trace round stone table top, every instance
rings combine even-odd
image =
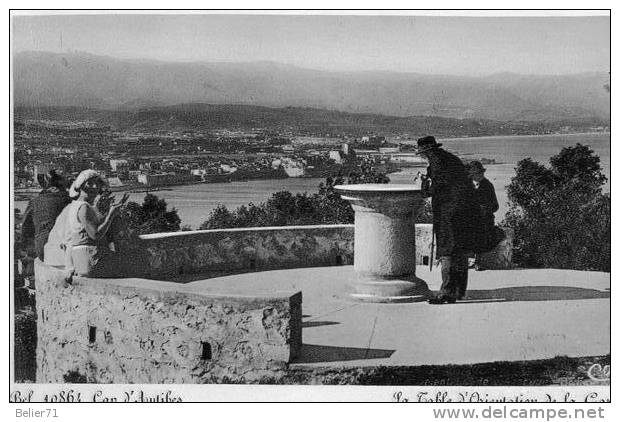
[[[353,193],[354,192],[368,192],[387,193],[420,192],[422,188],[418,185],[410,184],[390,184],[374,183],[372,184],[362,184],[340,185],[334,186],[334,189],[340,191]]]
[[[340,194],[342,199],[350,201],[353,205],[355,211],[373,210],[377,212],[389,214],[408,214],[417,209],[423,204],[424,200],[421,187],[413,184],[386,184],[374,183],[372,184],[364,184],[338,185],[333,188]]]

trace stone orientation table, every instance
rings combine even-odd
[[[408,302],[425,300],[429,291],[427,284],[416,276],[415,215],[425,202],[419,186],[403,184],[358,184],[356,185],[339,185],[334,187],[342,198],[350,202],[355,212],[354,269],[357,277],[351,285],[350,295],[353,299],[369,302]]]

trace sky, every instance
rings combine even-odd
[[[44,51],[59,52],[78,51],[120,58],[204,62],[222,61],[231,62],[273,61],[308,68],[333,71],[376,71],[415,72],[432,74],[483,75],[504,72],[527,74],[567,74],[596,71],[610,71],[610,20],[608,16],[567,17],[353,16],[183,15],[165,15],[108,14],[91,15],[13,16],[13,51]]]

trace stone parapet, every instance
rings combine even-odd
[[[142,279],[97,279],[74,277],[70,284],[65,281],[65,274],[61,268],[49,266],[37,260],[35,266],[37,281],[37,366],[36,383],[182,383],[253,382],[281,369],[298,354],[301,347],[301,293],[279,293],[249,296],[205,293],[200,283],[181,284]]]
[[[146,235],[140,237],[138,250],[144,255],[135,264],[143,267],[140,276],[171,281],[178,280],[195,275],[205,278],[238,273],[282,269],[343,265],[352,265],[354,260],[354,225],[344,224],[340,225],[325,225],[247,228],[165,233]],[[512,253],[513,235],[512,230],[506,229],[506,238],[492,251],[481,256],[481,261],[488,269],[510,269],[512,265]],[[428,265],[431,255],[432,224],[415,224],[415,253],[417,265]]]
[[[192,279],[196,276],[206,278],[239,273],[270,270],[341,265],[352,265],[354,260],[354,224],[324,225],[245,228],[163,233],[142,235],[127,254],[126,268],[119,268],[119,272],[139,275],[146,278],[173,281]],[[509,269],[512,265],[512,230],[507,230],[507,237],[495,250],[483,255],[484,265],[490,269]],[[415,253],[417,265],[428,265],[430,259],[432,224],[415,224]],[[64,255],[58,257],[46,249],[46,262],[55,265],[64,265]]]
[[[182,278],[187,275],[198,274],[205,277],[254,271],[338,265],[349,265],[353,263],[353,242],[354,232],[353,225],[315,225],[309,226],[267,227],[164,233],[140,236],[140,249],[144,251],[145,277],[159,279]]]

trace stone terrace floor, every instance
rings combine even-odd
[[[499,361],[517,361],[552,358],[556,356],[574,357],[610,354],[610,273],[561,270],[538,270],[470,271],[468,298],[455,304],[431,305],[424,302],[400,304],[376,304],[355,302],[347,298],[346,284],[356,276],[352,266],[342,266],[258,272],[190,282],[204,291],[245,295],[272,293],[276,291],[303,291],[303,344],[301,356],[294,362],[295,366],[345,367],[465,364]],[[438,290],[441,283],[439,268],[418,267],[417,276],[427,281],[431,290]]]

